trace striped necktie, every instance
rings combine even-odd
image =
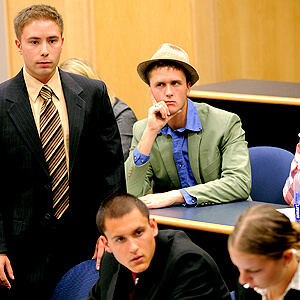
[[[44,101],[42,105],[40,116],[40,137],[44,153],[51,179],[52,185],[53,199],[54,215],[58,220],[69,206],[69,182],[65,151],[62,126],[58,111],[52,100],[53,90],[48,86],[44,84],[39,94]]]

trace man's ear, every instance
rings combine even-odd
[[[18,49],[19,54],[22,55],[22,47],[20,42],[17,38],[15,41],[15,43]]]
[[[187,98],[190,94],[191,86],[191,82],[188,82],[187,87]]]
[[[62,53],[64,41],[64,37],[62,37],[62,42],[61,49],[61,53]]]
[[[100,238],[101,241],[104,246],[106,251],[110,253],[112,253],[112,251],[109,246],[108,243],[107,238],[103,235],[101,235]]]
[[[150,218],[150,226],[152,230],[154,238],[155,237],[158,235],[158,226],[156,220],[154,218]]]

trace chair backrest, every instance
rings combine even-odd
[[[235,291],[231,291],[230,294],[232,300],[233,300],[237,299],[235,297]]]
[[[284,149],[267,146],[258,146],[249,148],[249,152],[252,174],[252,187],[250,195],[254,201],[282,204],[287,204],[284,199],[282,191],[286,180],[289,175],[290,166],[294,156],[294,154]]]
[[[75,266],[66,273],[61,279],[57,285],[53,294],[51,300],[81,300],[88,296],[89,291],[96,282],[99,277],[99,273],[96,269],[96,259],[85,261]]]

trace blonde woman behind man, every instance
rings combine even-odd
[[[137,120],[136,116],[130,107],[122,101],[115,96],[114,92],[110,89],[108,85],[106,84],[109,97],[112,104],[113,111],[118,125],[121,138],[122,148],[125,162],[129,154],[129,150],[133,134],[132,133],[132,129],[133,125]],[[78,58],[70,58],[61,63],[60,68],[64,71],[77,74],[91,78],[99,80],[104,81],[97,70],[92,64],[85,60]]]

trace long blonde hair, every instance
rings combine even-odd
[[[104,81],[97,70],[92,64],[85,60],[80,58],[70,58],[61,63],[59,67],[64,71],[80,75],[91,78],[91,79],[95,79],[99,80]],[[115,98],[115,94],[113,92],[108,86],[106,83],[107,89],[107,90],[111,103],[113,103]]]

